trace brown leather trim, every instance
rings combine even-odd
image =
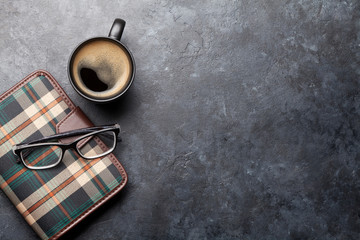
[[[123,167],[117,159],[113,154],[109,154],[109,157],[114,165],[116,166],[120,173],[123,179],[120,184],[101,199],[93,205],[83,213],[76,218],[61,230],[49,239],[53,240],[57,239],[74,227],[86,217],[98,208],[115,195],[125,186],[128,180],[127,174]],[[44,70],[37,70],[27,76],[22,80],[7,91],[0,95],[0,101],[4,100],[7,97],[12,94],[17,90],[22,87],[34,78],[42,75],[47,77],[55,89],[60,95],[71,110],[74,110],[76,107],[55,79],[51,74]]]
[[[59,133],[81,128],[90,127],[94,126],[94,125],[83,112],[78,106],[56,125],[56,129],[57,133]]]
[[[56,125],[56,133],[62,133],[68,131],[94,126],[94,125],[83,112],[78,106],[73,110],[64,118]],[[63,143],[68,143],[73,141],[77,139],[79,136],[75,136],[73,137],[66,138],[59,140],[59,141]],[[80,143],[81,146],[87,142],[87,139],[83,139]]]

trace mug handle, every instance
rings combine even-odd
[[[121,37],[125,27],[126,22],[122,19],[118,18],[116,18],[110,30],[108,37],[113,38],[119,41],[120,41]]]

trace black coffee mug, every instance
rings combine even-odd
[[[110,30],[108,37],[97,37],[86,40],[77,46],[71,55],[68,64],[68,76],[73,87],[81,96],[91,101],[98,103],[104,103],[113,101],[126,93],[132,84],[135,76],[135,62],[132,54],[126,46],[120,42],[121,37],[126,23],[123,19],[116,18]]]

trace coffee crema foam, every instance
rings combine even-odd
[[[131,58],[127,52],[119,45],[108,40],[102,39],[98,39],[87,43],[79,49],[73,58],[71,66],[71,72],[73,80],[78,89],[88,96],[99,99],[107,99],[115,96],[123,91],[128,85],[132,76],[132,68]],[[93,81],[93,79],[82,79],[81,70],[85,69],[92,69],[97,76],[97,80],[101,80],[101,84],[107,86],[106,90],[102,89],[97,91],[88,87],[87,81]]]

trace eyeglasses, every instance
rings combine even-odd
[[[57,134],[26,143],[17,144],[13,146],[13,153],[19,157],[17,161],[18,165],[22,162],[28,169],[36,170],[47,169],[57,166],[62,161],[65,151],[69,149],[74,149],[82,158],[90,160],[105,156],[113,151],[117,145],[118,135],[120,132],[120,124],[114,124],[112,125],[107,125],[95,127],[84,128]],[[72,138],[71,137],[81,136],[68,143],[61,143],[57,140]],[[89,145],[91,140],[95,140],[93,142],[101,147],[95,149]]]

